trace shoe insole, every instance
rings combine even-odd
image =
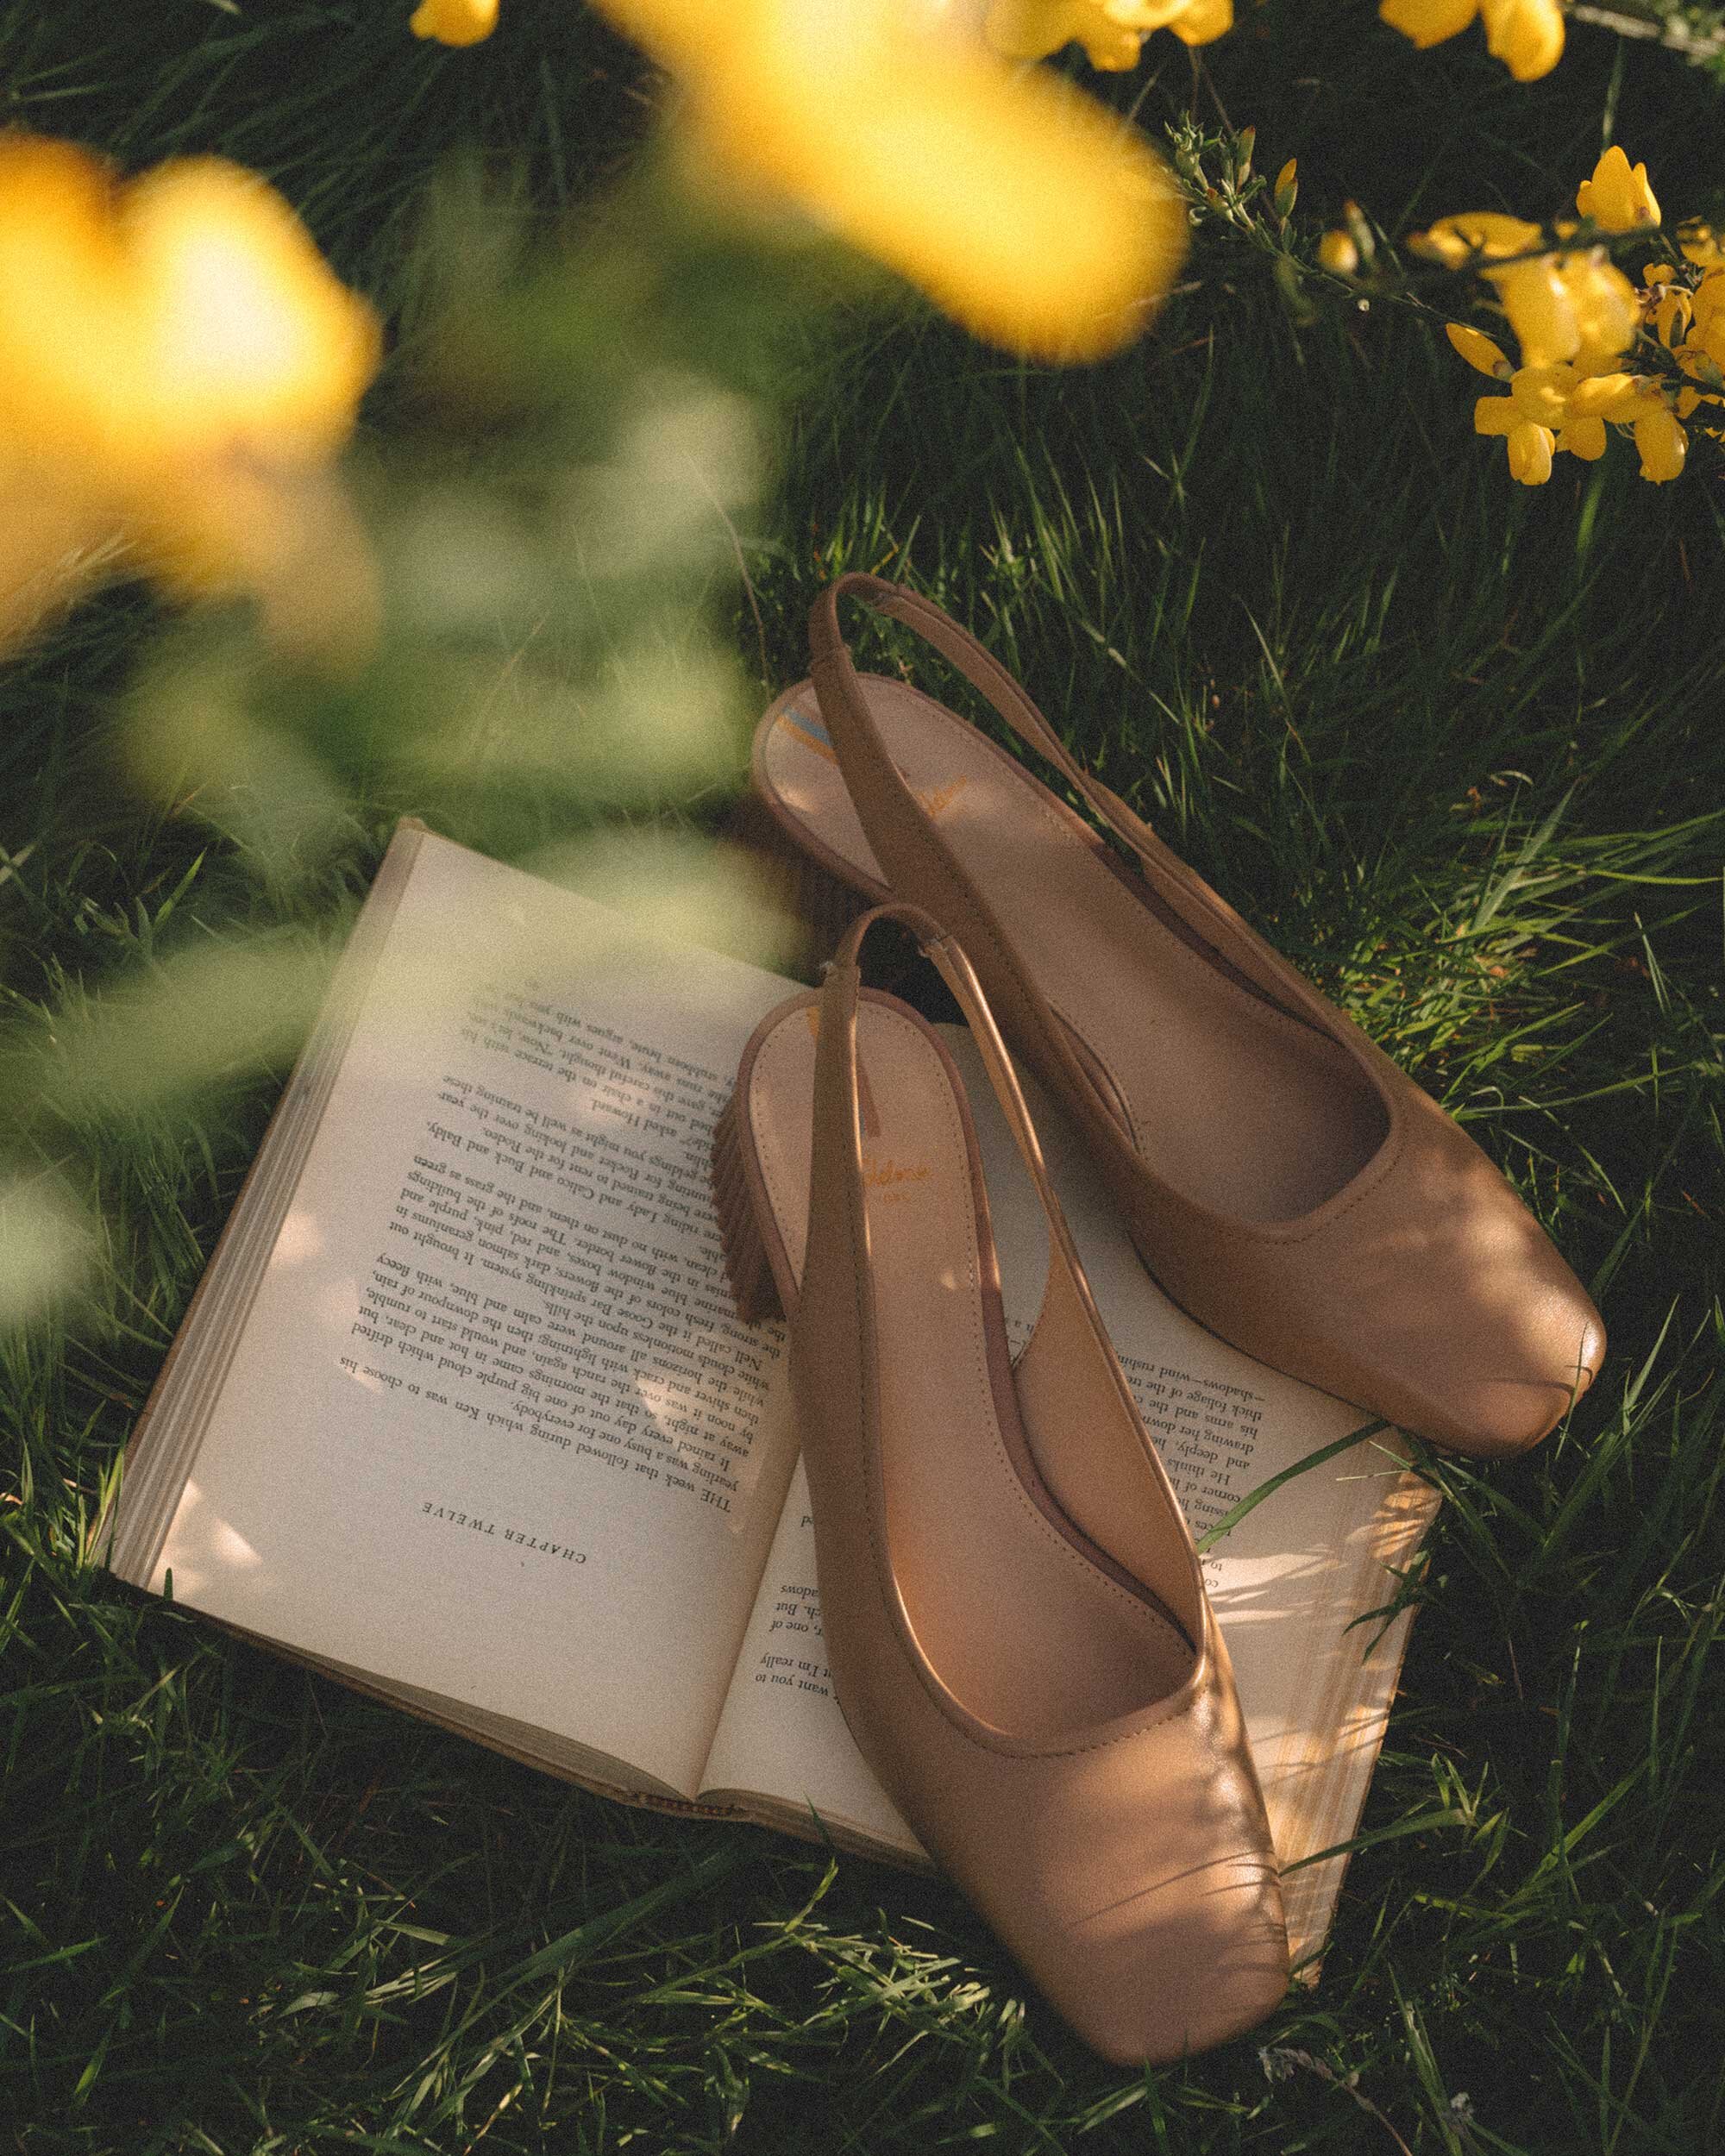
[[[1378,1148],[1386,1131],[1380,1103],[1341,1048],[1245,986],[1138,899],[1101,849],[1032,777],[966,722],[906,685],[862,675],[860,686],[893,760],[967,874],[982,892],[1038,990],[1103,1075],[1114,1111],[1149,1169],[1184,1197],[1232,1218],[1275,1222],[1302,1217],[1344,1187]],[[786,699],[763,743],[765,779],[784,808],[867,885],[888,881],[861,828],[811,687]]]
[[[880,1407],[888,1556],[921,1652],[952,1695],[982,1721],[1013,1738],[1047,1742],[1069,1729],[1144,1708],[1177,1689],[1192,1671],[1193,1649],[1151,1595],[1134,1591],[1064,1517],[1035,1470],[1015,1407],[990,1234],[973,1200],[974,1139],[957,1074],[927,1027],[902,1005],[868,993],[858,1012],[869,1270],[875,1300],[881,1387]],[[750,1132],[794,1274],[802,1276],[809,1195],[816,1006],[791,1012],[756,1051],[746,1105]]]

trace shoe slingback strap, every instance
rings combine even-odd
[[[1031,1339],[1016,1360],[1017,1384],[1026,1424],[1069,1422],[1076,1412],[1088,1423],[1084,1445],[1060,1449],[1060,1460],[1038,1463],[1055,1495],[1095,1542],[1140,1581],[1157,1583],[1165,1598],[1171,1581],[1179,1584],[1169,1604],[1195,1645],[1203,1632],[1201,1579],[1196,1555],[1180,1505],[1143,1423],[1093,1297],[1013,1064],[981,984],[961,946],[927,912],[905,902],[889,901],[866,912],[851,926],[831,963],[823,992],[819,1054],[831,1042],[850,1062],[843,1097],[857,1103],[856,1018],[861,991],[860,947],[875,925],[890,918],[907,925],[957,1001],[1048,1223],[1049,1269],[1044,1303]],[[1160,1505],[1132,1502],[1132,1477],[1148,1473],[1158,1489]]]
[[[849,572],[825,586],[810,612],[811,674],[848,787],[869,830],[865,799],[883,791],[899,799],[910,829],[935,850],[948,876],[964,881],[946,845],[933,830],[888,755],[863,695],[850,649],[838,626],[838,600],[850,596],[917,630],[982,694],[1007,728],[1054,766],[1101,823],[1136,856],[1154,887],[1176,886],[1187,906],[1199,910],[1202,933],[1260,996],[1266,972],[1275,982],[1275,998],[1307,1023],[1351,1047],[1330,1008],[1297,971],[1261,942],[1126,803],[1081,766],[1019,684],[970,633],[934,604],[906,588],[864,572]],[[999,943],[998,924],[977,895],[978,924]],[[879,836],[868,832],[880,851]]]

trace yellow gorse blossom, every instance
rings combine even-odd
[[[1515,361],[1492,338],[1465,324],[1448,325],[1449,341],[1468,365],[1509,385],[1506,394],[1476,400],[1475,431],[1504,438],[1511,476],[1527,486],[1545,483],[1558,453],[1592,461],[1604,454],[1610,426],[1633,434],[1643,478],[1663,484],[1680,475],[1688,453],[1685,426],[1704,405],[1725,405],[1725,266],[1699,268],[1685,244],[1685,267],[1659,260],[1647,265],[1640,291],[1600,248],[1565,247],[1576,226],[1559,223],[1553,248],[1541,227],[1500,213],[1481,212],[1446,218],[1414,244],[1452,268],[1473,268],[1491,288],[1518,343]],[[1609,232],[1627,232],[1659,220],[1647,170],[1615,147],[1603,154],[1576,197],[1580,213]]]
[[[1576,199],[1578,212],[1609,233],[1625,233],[1643,225],[1657,225],[1659,221],[1659,207],[1649,184],[1645,162],[1631,166],[1622,147],[1613,145],[1602,154],[1590,178],[1579,185]]]
[[[483,41],[492,34],[499,19],[499,0],[423,0],[409,21],[413,34],[453,47],[467,47]]]
[[[1558,0],[1381,0],[1379,17],[1424,49],[1467,30],[1477,17],[1484,18],[1490,53],[1505,64],[1516,79],[1528,82],[1549,73],[1562,56],[1565,41],[1563,14]]]
[[[1474,266],[1494,288],[1520,343],[1523,361],[1536,364],[1577,360],[1586,372],[1610,361],[1633,341],[1641,317],[1635,288],[1600,248],[1536,253],[1542,237],[1541,227],[1496,212],[1474,212],[1442,219],[1414,243],[1419,250],[1455,268]]]
[[[101,162],[72,145],[17,134],[0,137],[0,636],[18,630],[87,577],[92,560],[116,549],[174,588],[196,592],[260,590],[316,523],[321,545],[342,520],[329,493],[329,463],[348,436],[380,355],[380,330],[370,308],[336,281],[286,204],[255,176],[214,157],[173,160],[121,187]]]
[[[1467,363],[1480,372],[1494,378],[1507,379],[1514,370],[1502,348],[1482,332],[1467,325],[1450,323],[1446,325],[1446,335],[1452,347]]]
[[[1117,348],[1135,335],[1171,282],[1186,251],[1188,217],[1166,167],[1137,131],[1053,73],[1017,71],[982,47],[945,34],[916,0],[737,0],[722,10],[705,0],[602,0],[607,16],[679,78],[687,94],[681,133],[710,179],[733,192],[782,198],[905,277],[980,336],[1044,359],[1086,360]]]
[[[1081,45],[1093,66],[1116,71],[1132,67],[1138,60],[1145,37],[1164,28],[1191,46],[1214,41],[1233,27],[1233,0],[991,0],[984,29],[988,43],[1004,57],[1040,60],[1074,41]]]
[[[1339,229],[1326,231],[1321,236],[1317,250],[1320,266],[1333,274],[1342,277],[1352,277],[1358,271],[1360,260],[1358,244],[1348,232]]]

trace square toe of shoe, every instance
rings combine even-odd
[[[1473,1323],[1459,1322],[1447,1351],[1440,1343],[1409,1388],[1409,1409],[1397,1419],[1415,1433],[1456,1451],[1487,1459],[1515,1457],[1544,1438],[1591,1384],[1603,1360],[1604,1326],[1584,1291],[1572,1282],[1531,1298],[1511,1314],[1479,1313]]]
[[[1120,2065],[1165,2064],[1206,2051],[1256,2025],[1274,2009],[1287,1992],[1289,1965],[1279,1891],[1262,1871],[1239,1864],[1216,1867],[1214,1877],[1190,1881],[1177,1921],[1136,1921],[1131,1907],[1096,1912],[1090,1921],[1076,1921],[1060,1945],[1044,1941],[1038,1971],[1044,1990],[1076,2034],[1101,2055]]]

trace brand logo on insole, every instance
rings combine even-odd
[[[817,717],[787,708],[780,714],[779,724],[800,743],[831,762],[837,762],[836,753],[824,723]]]
[[[966,777],[961,775],[939,787],[912,789],[916,798],[931,819],[938,819],[971,781]]]
[[[830,734],[820,718],[788,707],[780,713],[778,722],[799,743],[835,765],[837,760]],[[910,789],[931,819],[938,819],[971,781],[962,775],[937,787]]]
[[[909,1195],[909,1187],[926,1180],[932,1172],[927,1162],[906,1162],[895,1156],[865,1152],[862,1156],[862,1178],[866,1187],[881,1192],[889,1202]]]

